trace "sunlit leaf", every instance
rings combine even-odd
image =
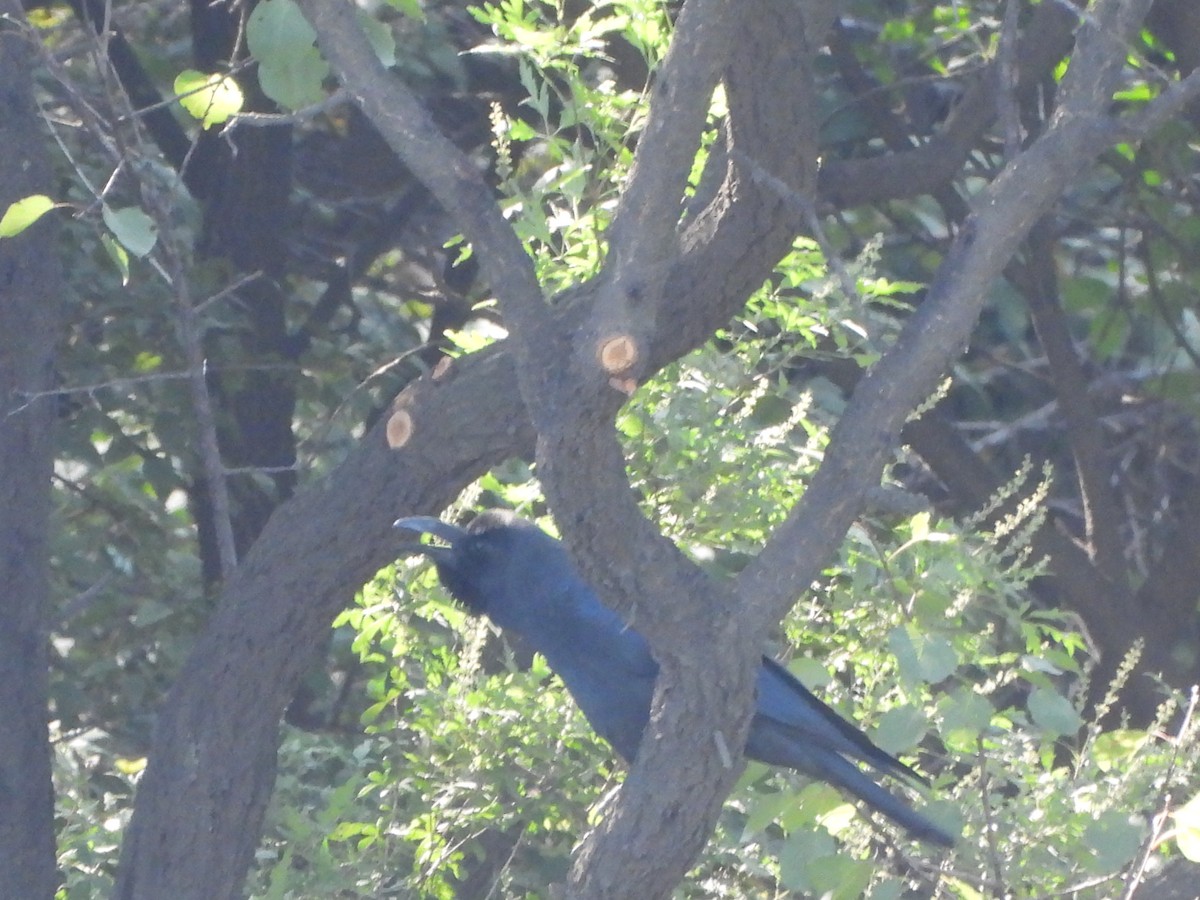
[[[106,233],[100,235],[101,244],[105,250],[107,255],[117,268],[121,276],[123,286],[128,284],[130,275],[129,257],[127,252],[110,234]]]
[[[426,14],[420,0],[387,0],[388,4],[402,13],[406,16],[422,22],[426,20]]]
[[[43,215],[55,206],[54,201],[46,195],[38,194],[25,197],[10,204],[0,219],[0,238],[11,237],[18,235],[29,227]]]
[[[241,89],[232,77],[215,74],[207,74],[193,70],[184,70],[175,79],[174,88],[182,107],[206,128],[223,123],[241,110],[244,100]]]
[[[145,769],[148,760],[144,757],[132,758],[118,757],[114,759],[114,765],[117,770],[123,774],[128,775],[134,775],[139,773]]]
[[[1129,729],[1120,729],[1098,735],[1092,745],[1092,755],[1101,771],[1123,770],[1129,762],[1146,744],[1149,739],[1147,732]]]
[[[1200,863],[1200,793],[1174,812],[1173,817],[1176,825],[1175,838],[1181,854],[1193,862]]]

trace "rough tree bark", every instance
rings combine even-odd
[[[53,213],[17,237],[0,239],[0,895],[40,900],[53,897],[57,885],[48,718],[48,543],[55,407],[52,398],[27,399],[51,387],[53,351],[59,332],[61,284],[54,250],[57,234]],[[0,22],[0,146],[5,149],[5,162],[0,168],[0,215],[17,199],[49,191],[50,175],[41,124],[33,97],[32,54],[24,34]],[[21,5],[15,0],[2,0],[0,14],[22,21]]]

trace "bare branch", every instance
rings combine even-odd
[[[610,233],[609,254],[589,327],[577,338],[576,365],[594,378],[602,376],[597,367],[597,350],[613,339],[623,338],[641,350],[652,333],[666,277],[679,252],[676,237],[684,191],[718,78],[726,63],[730,42],[736,31],[730,19],[739,13],[728,0],[696,0],[685,5],[677,21],[670,49],[655,82],[647,125],[639,140],[634,167]],[[643,351],[622,374],[635,379],[645,368]]]
[[[1143,139],[1151,133],[1181,114],[1184,108],[1200,97],[1200,69],[1192,71],[1185,79],[1169,84],[1160,95],[1139,111],[1120,120],[1118,128],[1118,140],[1134,141]]]

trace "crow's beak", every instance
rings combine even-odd
[[[425,516],[415,516],[398,519],[394,523],[392,528],[434,536],[444,542],[452,549],[460,539],[466,535],[466,531],[458,526],[444,522],[438,518]],[[436,545],[407,542],[402,546],[403,551],[436,555],[436,551],[446,549]]]

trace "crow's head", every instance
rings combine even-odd
[[[542,582],[562,575],[563,567],[570,567],[560,544],[533,524],[505,510],[486,510],[464,528],[430,517],[401,518],[394,523],[395,528],[432,536],[438,543],[406,543],[403,550],[425,554],[434,562],[441,582],[453,597],[473,614],[486,614],[503,627],[520,627],[520,623],[511,620],[512,616],[534,614],[539,601],[547,593],[538,589]]]

